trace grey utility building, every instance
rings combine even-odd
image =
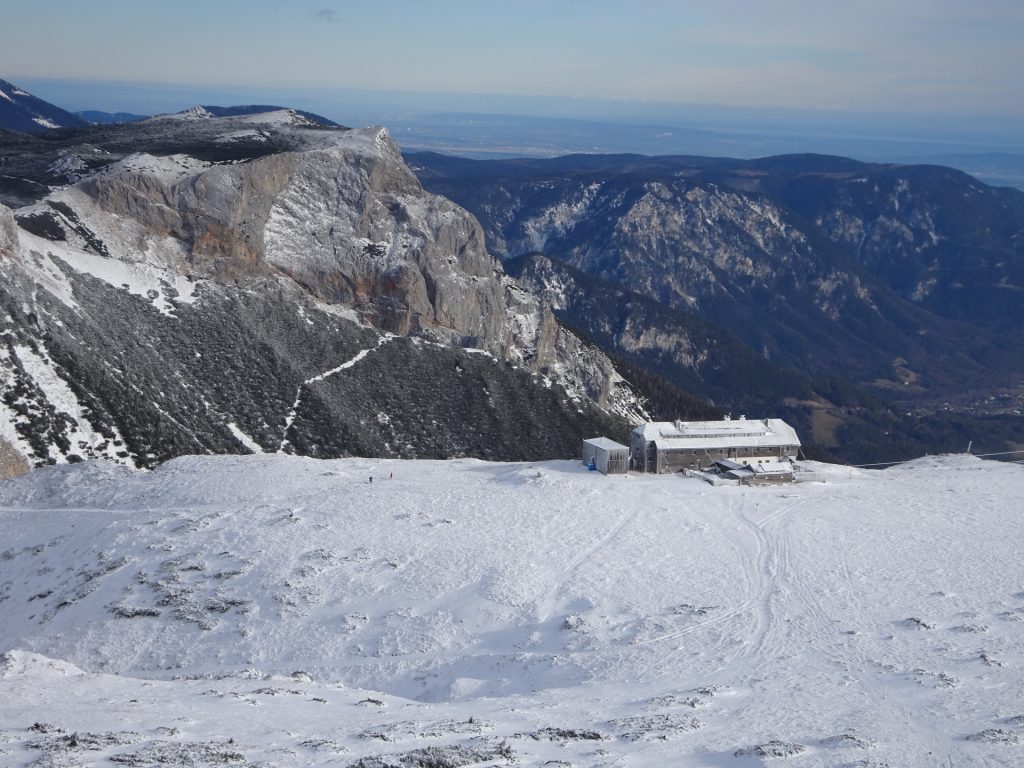
[[[597,437],[583,440],[581,454],[583,463],[588,466],[593,465],[595,469],[605,474],[626,474],[628,469],[629,448],[605,437]]]
[[[657,422],[642,424],[632,431],[630,447],[630,465],[636,471],[659,473],[674,472],[684,469],[705,469],[720,460],[728,460],[740,465],[753,466],[786,460],[795,460],[801,444],[794,429],[781,419],[740,419],[697,422]]]

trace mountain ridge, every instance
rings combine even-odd
[[[486,252],[477,222],[457,206],[422,189],[385,130],[322,128],[289,111],[219,117],[186,116],[90,129],[45,141],[17,138],[15,164],[47,186],[27,204],[3,214],[6,283],[3,290],[6,379],[0,383],[5,439],[34,462],[63,461],[100,455],[149,466],[181,453],[286,450],[321,456],[364,454],[442,457],[467,454],[499,458],[574,454],[580,435],[596,430],[624,437],[624,414],[642,414],[640,400],[603,355],[568,332]],[[420,388],[397,372],[415,370]],[[64,183],[51,188],[47,182],[60,172]]]
[[[1024,321],[1012,298],[1024,283],[1024,192],[988,188],[960,172],[933,167],[881,166],[818,155],[788,156],[751,161],[662,157],[564,158],[548,161],[469,161],[414,154],[409,157],[427,186],[456,199],[479,217],[496,252],[504,258],[539,250],[593,274],[675,306],[697,308],[705,317],[735,333],[753,333],[776,356],[790,354],[787,362],[867,381],[892,373],[886,369],[893,357],[916,358],[926,374],[940,378],[948,372],[938,365],[927,371],[927,358],[971,353],[954,366],[983,377],[998,371],[1020,372],[1024,363],[1019,350],[995,343],[998,335],[1018,329]],[[829,370],[831,349],[857,346],[858,340],[891,347],[880,357],[867,346],[843,359],[862,370]],[[816,326],[842,342],[804,344],[796,355],[787,352],[784,334],[805,333]],[[948,224],[935,225],[955,195],[975,196],[969,213],[950,213]],[[878,199],[858,220],[851,189]],[[787,330],[774,315],[792,311],[807,316]],[[628,228],[647,227],[665,242],[645,241]],[[922,175],[934,185],[913,198],[911,185]],[[854,231],[865,232],[861,251],[851,246]],[[861,181],[865,173],[877,175],[874,188]],[[911,228],[894,217],[902,206]],[[768,336],[757,327],[778,325]],[[885,334],[870,325],[890,324]],[[953,302],[959,284],[968,285]]]
[[[934,415],[967,382],[1013,390],[1017,349],[998,343],[998,327],[979,332],[978,324],[901,294],[921,283],[920,273],[951,259],[945,240],[965,233],[983,246],[972,265],[1007,256],[992,272],[996,293],[1012,294],[1016,261],[1005,231],[990,224],[993,203],[1014,212],[1015,199],[939,169],[913,172],[910,191],[932,177],[974,191],[974,212],[948,230],[935,230],[936,206],[951,195],[908,195],[900,168],[810,154],[749,161],[693,157],[589,156],[495,162],[413,155],[407,168],[387,131],[324,126],[297,111],[252,105],[233,108],[199,107],[134,123],[0,136],[0,201],[17,209],[2,216],[4,240],[21,275],[7,286],[6,456],[15,443],[38,462],[127,451],[122,428],[141,429],[127,455],[148,464],[190,450],[299,450],[315,454],[450,455],[525,458],[519,447],[569,453],[584,427],[625,439],[624,421],[645,418],[644,389],[668,410],[662,417],[734,411],[787,415],[801,428],[811,454],[867,461],[956,448],[976,437],[984,451],[1014,446],[1012,414],[994,424]],[[217,393],[215,415],[156,369],[160,359],[116,345],[81,343],[79,293],[102,295],[87,311],[114,329],[131,315],[152,349],[172,344],[229,365],[230,377],[243,376],[268,348],[273,373],[241,386],[237,398],[187,356],[174,365]],[[87,361],[103,347],[103,364],[131,359],[173,403],[154,408]],[[437,409],[411,390],[387,386],[365,400],[372,378],[400,368],[402,354],[433,384]],[[511,428],[511,413],[472,393],[504,388],[509,403],[536,402],[543,418]],[[479,350],[514,367],[502,374],[449,358],[445,348]],[[886,244],[905,235],[916,250],[894,277],[886,274]],[[443,390],[463,393],[487,428],[466,424]],[[480,217],[425,191],[413,171],[429,186],[460,185],[455,195]],[[878,204],[866,219],[856,194],[871,173]],[[48,287],[45,311],[23,311],[24,300],[34,283]],[[508,261],[510,276],[492,254],[539,252],[549,260]],[[874,234],[863,253],[848,246],[855,223]],[[297,340],[335,350],[330,359],[294,351]],[[190,314],[195,342],[166,326]],[[604,352],[628,367],[640,387],[628,384]],[[536,400],[516,387],[563,387]],[[209,354],[207,343],[234,345],[239,355]],[[382,342],[389,334],[414,337],[427,346]],[[148,417],[123,416],[119,401],[135,403]],[[231,331],[245,322],[260,329],[256,339]],[[65,380],[74,397],[37,384]],[[444,424],[436,441],[422,419]],[[544,420],[567,433],[543,437]],[[18,439],[17,420],[37,423]],[[280,313],[288,305],[300,319],[300,326]],[[53,406],[54,397],[70,402],[71,412]],[[826,198],[843,204],[818,210]],[[971,317],[969,301],[956,311]]]
[[[5,80],[0,79],[0,129],[4,130],[29,133],[43,133],[63,128],[83,127],[87,124],[85,120],[78,116],[36,97],[30,93]]]

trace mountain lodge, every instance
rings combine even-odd
[[[739,466],[776,465],[779,461],[795,460],[801,444],[794,429],[781,419],[749,420],[742,416],[738,419],[727,418],[717,421],[689,422],[654,422],[638,425],[631,434],[629,452],[630,467],[636,471],[656,473],[670,473],[686,469],[699,470],[708,468],[722,459]]]

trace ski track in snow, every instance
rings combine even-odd
[[[580,566],[591,559],[595,554],[615,540],[627,526],[636,521],[640,515],[641,509],[626,510],[620,518],[607,533],[600,537],[597,542],[573,559],[566,568],[557,575],[552,586],[544,591],[536,597],[538,620],[542,623],[550,619],[555,613],[558,603],[556,599],[560,592],[564,591],[568,583]]]
[[[277,453],[284,453],[286,448],[290,443],[287,436],[296,418],[301,404],[303,389],[316,382],[321,381],[344,370],[351,368],[363,359],[369,354],[395,338],[393,334],[387,333],[381,336],[376,347],[362,350],[349,360],[336,367],[323,372],[306,380],[297,388],[296,395],[293,405],[286,417],[284,429]]]
[[[502,766],[504,743],[520,765],[744,767],[762,763],[742,751],[774,741],[793,744],[799,755],[762,762],[808,768],[1016,766],[1024,752],[1024,569],[1019,556],[1024,467],[943,456],[879,472],[812,465],[819,482],[764,488],[713,487],[679,477],[603,477],[571,462],[504,464],[356,459],[321,461],[283,455],[179,458],[149,472],[95,463],[37,470],[0,487],[0,765],[153,765],[220,764],[204,751],[229,750],[221,761],[239,765],[355,765],[378,755],[397,765],[417,747],[477,751],[470,762]],[[28,730],[33,723],[51,723],[66,735]],[[310,382],[358,363],[373,347]]]
[[[780,552],[785,546],[784,539],[770,535],[765,527],[801,505],[808,503],[808,499],[784,505],[759,522],[754,522],[742,511],[737,512],[737,500],[731,499],[730,511],[736,514],[736,518],[753,534],[754,548],[739,548],[747,594],[747,599],[712,618],[695,623],[679,631],[668,633],[643,641],[642,645],[672,641],[749,615],[751,627],[741,647],[730,660],[730,666],[736,663],[738,657],[752,657],[758,654],[772,625],[773,610],[771,605],[778,575]],[[660,657],[657,664],[662,665],[685,649],[679,648]]]
[[[819,670],[821,674],[842,673],[845,685],[861,688],[865,701],[887,713],[892,722],[902,722],[915,733],[917,744],[928,744],[928,758],[934,765],[953,766],[957,749],[947,727],[932,728],[914,716],[910,705],[887,692],[883,665],[860,650],[856,643],[836,641],[834,632],[825,631],[838,623],[824,606],[814,583],[794,565],[786,518],[811,503],[826,504],[830,495],[813,495],[783,505],[761,517],[758,504],[751,515],[749,499],[730,499],[730,510],[750,533],[740,548],[747,599],[709,619],[642,641],[639,645],[664,645],[699,633],[707,637],[709,630],[722,629],[720,641],[711,640],[712,646],[721,653],[722,668],[708,677],[708,684],[737,686],[738,682],[757,688],[763,677],[764,659],[767,654],[783,659],[799,657],[806,667]],[[690,649],[682,644],[658,656],[644,668],[643,677],[671,678],[672,660]],[[862,608],[848,563],[843,561],[840,573],[856,608]],[[801,614],[808,616],[812,627],[809,637],[792,630],[791,621]],[[722,643],[728,636],[724,628],[744,623],[739,642]],[[806,652],[809,639],[814,652]]]

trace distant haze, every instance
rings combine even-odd
[[[349,125],[383,123],[393,127],[403,146],[458,149],[460,132],[452,129],[451,114],[526,116],[729,133],[731,139],[716,145],[664,142],[664,151],[756,156],[781,151],[827,151],[873,159],[906,159],[982,153],[1024,154],[1024,5],[1014,0],[910,0],[845,4],[800,0],[726,0],[719,4],[642,1],[627,4],[608,0],[496,3],[449,0],[381,0],[377,3],[236,1],[162,4],[110,0],[97,4],[55,0],[46,4],[16,3],[3,14],[8,34],[0,51],[0,75],[65,108],[152,113],[176,111],[195,104],[277,103],[307,109]],[[653,151],[646,141],[610,141],[608,131],[595,129],[595,140],[554,147],[553,151]],[[549,136],[535,154],[550,152],[562,129],[548,126]],[[500,141],[494,153],[516,152],[516,142]]]
[[[238,1],[157,3],[111,0],[98,3],[56,0],[43,4],[16,3],[5,10],[5,35],[0,72],[14,78],[76,78],[268,87],[297,86],[522,95],[808,109],[1024,116],[1020,71],[1024,71],[1024,6],[1015,0],[903,0],[897,3],[868,0],[853,4],[823,3],[818,0],[726,0],[718,4],[645,1],[577,0],[493,3],[464,0],[381,0],[375,3]]]

